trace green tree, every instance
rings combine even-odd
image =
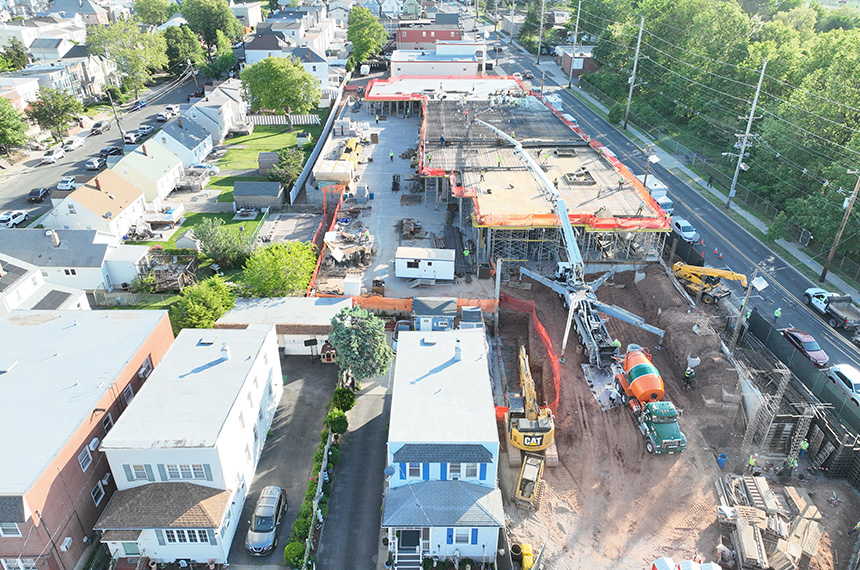
[[[39,91],[39,99],[31,103],[26,115],[31,119],[37,122],[42,129],[49,130],[57,140],[62,139],[63,131],[74,122],[83,111],[83,105],[71,94],[63,90],[41,87]]]
[[[18,146],[23,145],[26,140],[27,125],[18,111],[14,108],[9,100],[0,96],[0,144],[4,149],[5,153],[8,155],[10,146]]]
[[[185,0],[182,4],[182,13],[192,30],[196,32],[207,46],[207,54],[217,45],[218,38],[217,34],[219,30],[226,36],[232,40],[242,37],[244,30],[238,19],[232,13],[226,0]]]
[[[9,69],[14,70],[19,70],[23,68],[29,63],[31,56],[24,44],[18,39],[14,37],[9,40],[2,53],[3,58],[6,62]]]
[[[305,113],[318,106],[321,95],[317,79],[303,68],[300,62],[292,58],[274,58],[270,57],[246,68],[240,73],[246,96],[253,110],[265,109],[288,115]]]
[[[285,187],[292,185],[301,173],[304,165],[304,152],[295,148],[286,148],[278,150],[279,162],[270,169],[268,173],[269,180],[281,182]]]
[[[350,371],[357,381],[373,376],[382,375],[388,368],[393,358],[393,352],[386,340],[383,321],[378,317],[359,307],[342,309],[332,320],[329,341],[337,351],[335,360],[341,371]]]
[[[388,38],[388,34],[376,16],[366,8],[355,6],[349,12],[347,39],[353,46],[353,50],[348,59],[348,68],[352,69],[370,56],[378,54]]]
[[[163,33],[167,45],[166,52],[168,60],[167,66],[169,70],[178,75],[185,71],[189,60],[194,67],[199,66],[205,61],[205,57],[197,35],[186,25],[168,27]]]
[[[92,55],[101,55],[115,62],[118,70],[123,76],[123,85],[138,96],[141,89],[151,82],[153,72],[164,68],[169,62],[166,54],[167,44],[163,34],[156,34],[141,30],[140,22],[135,18],[128,18],[106,25],[91,26],[87,28],[87,45]]]
[[[334,390],[331,402],[335,408],[345,411],[349,411],[354,405],[356,400],[355,393],[350,389],[346,387],[339,387]]]
[[[223,267],[228,268],[240,266],[250,256],[254,249],[254,245],[250,232],[243,232],[235,233],[223,227],[224,223],[220,218],[206,218],[194,228],[194,235],[200,241],[202,252]]]
[[[158,26],[165,22],[172,14],[170,11],[170,0],[134,0],[134,12],[141,22],[153,26]]]
[[[285,547],[284,554],[284,558],[286,565],[294,569],[300,569],[304,557],[305,547],[302,542],[291,542]]]
[[[230,70],[237,63],[229,40],[220,29],[216,33],[217,39],[216,46],[216,53],[212,61],[205,66],[203,70],[204,76],[211,79],[215,79],[219,78]]]
[[[233,307],[235,302],[235,297],[221,277],[212,277],[201,282],[197,285],[184,288],[180,295],[180,299],[170,307],[169,312],[172,325],[175,333],[184,328],[212,328],[217,320]]]
[[[244,280],[249,295],[257,297],[274,297],[304,295],[315,269],[317,258],[314,245],[309,242],[293,241],[270,245],[257,251],[249,258],[244,267]]]
[[[348,428],[348,421],[345,412],[340,409],[337,408],[330,410],[323,422],[331,429],[332,433],[338,434],[342,434],[346,432]]]

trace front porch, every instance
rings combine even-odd
[[[496,561],[496,543],[480,544],[477,539],[480,532],[481,542],[490,538],[498,539],[498,529],[493,528],[487,536],[477,529],[463,529],[469,532],[460,533],[456,529],[426,527],[420,528],[405,528],[389,527],[383,529],[387,542],[385,555],[379,558],[385,564],[390,551],[393,567],[397,570],[423,570],[423,559],[428,558],[434,559],[434,566],[437,570],[458,569],[462,561],[471,561],[473,570],[493,568]]]
[[[227,565],[215,563],[214,561],[198,562],[188,559],[180,559],[169,562],[161,562],[144,555],[128,556],[113,558],[107,570],[226,570]]]

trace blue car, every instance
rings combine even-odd
[[[143,108],[147,106],[147,104],[145,100],[137,100],[132,103],[131,111],[135,111]]]

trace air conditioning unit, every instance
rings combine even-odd
[[[140,379],[147,379],[151,373],[153,369],[151,363],[148,359],[140,368],[137,374]]]
[[[72,538],[70,537],[65,537],[60,546],[60,550],[64,552],[68,551],[72,544]]]
[[[101,480],[102,485],[107,485],[110,483],[112,475],[110,472],[107,472]]]
[[[89,450],[92,451],[96,451],[100,442],[99,438],[95,436],[91,441],[88,446]]]

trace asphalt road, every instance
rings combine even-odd
[[[86,170],[85,164],[88,159],[98,156],[99,149],[109,146],[123,146],[121,132],[116,119],[112,119],[112,128],[104,134],[89,136],[89,131],[83,131],[75,137],[84,137],[84,145],[70,152],[55,164],[39,165],[43,152],[37,151],[23,165],[0,177],[0,210],[23,210],[29,212],[31,221],[50,210],[50,201],[39,204],[29,204],[26,199],[31,189],[42,187],[48,187],[55,191],[58,182],[62,177],[86,174],[93,175],[97,172]],[[170,104],[185,104],[187,95],[195,90],[194,82],[189,81],[164,93],[159,85],[151,92],[141,94],[141,98],[147,101],[147,107],[137,111],[129,111],[130,104],[118,107],[120,124],[125,132],[138,129],[141,124],[148,124],[157,128],[165,124],[156,122],[156,115]]]
[[[807,307],[803,302],[803,293],[807,288],[822,286],[816,282],[812,282],[731,219],[723,207],[713,205],[696,189],[689,187],[671,172],[658,163],[651,166],[650,173],[666,184],[675,206],[675,215],[687,218],[704,240],[705,265],[726,269],[745,274],[751,278],[755,269],[767,280],[769,286],[759,293],[754,290],[749,306],[771,319],[777,306],[783,311],[778,325],[782,327],[797,327],[813,335],[830,357],[831,364],[851,363],[860,369],[860,353],[845,333],[831,329],[815,310]],[[547,75],[544,91],[558,95],[562,98],[566,112],[575,116],[584,131],[610,148],[635,175],[643,175],[648,151],[628,139],[625,133],[609,123],[576,98],[563,86],[555,85],[554,78]],[[502,68],[507,72],[530,70],[536,75],[531,85],[539,85],[542,71],[535,64],[535,56],[512,51],[505,43],[506,54],[511,60]],[[742,299],[744,292],[737,282],[724,281]],[[722,258],[713,253],[715,249],[722,254]]]

